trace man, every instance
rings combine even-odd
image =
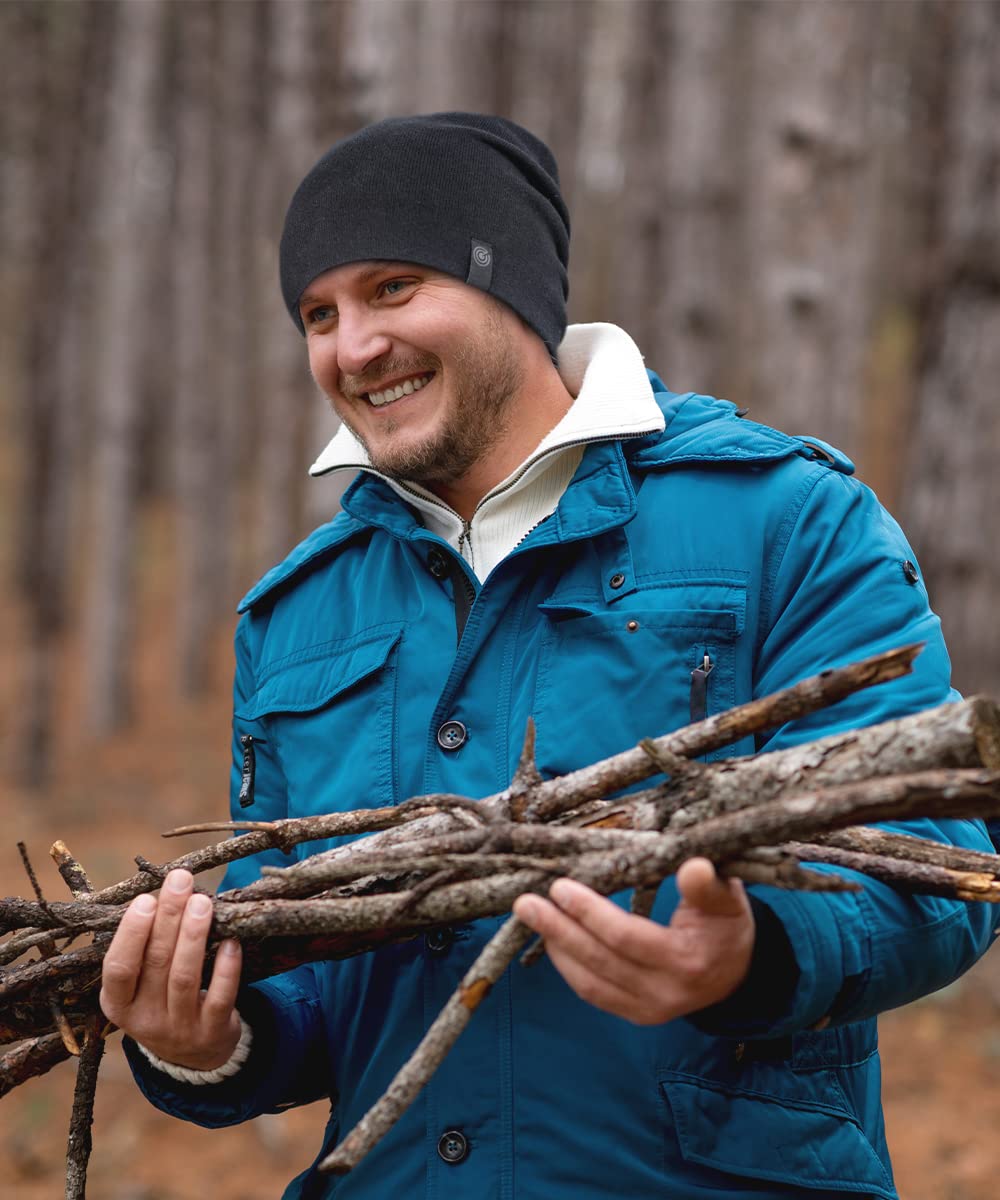
[[[840,454],[742,420],[731,403],[668,392],[623,331],[605,324],[564,329],[569,225],[551,153],[532,134],[501,118],[457,113],[383,121],[334,146],[295,193],[282,238],[281,284],[290,313],[305,336],[312,373],[344,422],[312,472],[359,471],[336,520],[318,530],[244,598],[236,646],[233,810],[264,819],[391,803],[425,792],[489,795],[510,783],[528,716],[535,717],[539,769],[553,776],[831,666],[918,638],[928,642],[913,675],[731,749],[750,754],[927,707],[949,698],[947,655],[906,540]],[[505,974],[425,1091],[373,1153],[341,1180],[306,1170],[286,1197],[597,1198],[895,1196],[882,1122],[874,1014],[946,984],[986,948],[992,922],[986,907],[902,894],[869,880],[861,893],[810,895],[720,881],[705,860],[692,860],[662,887],[650,921],[568,879],[515,904],[516,915],[546,936],[546,960]],[[135,1040],[125,1043],[141,1089],[158,1105],[184,1118],[218,1126],[329,1095],[332,1109],[323,1155],[380,1096],[498,923],[486,920],[343,962],[313,964],[240,990],[238,947],[224,946],[205,994],[198,992],[210,905],[175,871],[159,896],[135,900],[106,956],[103,1008]],[[978,823],[915,821],[919,833],[987,849]],[[278,851],[232,865],[225,885],[248,883],[264,861],[288,863]]]

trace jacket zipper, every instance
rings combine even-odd
[[[715,666],[707,652],[703,655],[702,664],[690,672],[690,720],[692,724],[703,720],[707,717],[708,707],[707,698],[708,678]]]
[[[238,797],[241,808],[247,808],[254,803],[254,792],[256,760],[253,735],[245,734],[240,737],[243,754],[240,788]]]

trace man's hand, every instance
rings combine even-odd
[[[135,897],[122,919],[104,957],[100,1004],[107,1018],[162,1060],[197,1070],[214,1070],[229,1060],[240,1038],[241,1023],[234,1006],[240,980],[241,954],[238,943],[227,941],[220,945],[209,986],[204,992],[201,983],[207,938],[211,924],[212,902],[207,896],[193,893],[193,876],[185,870],[170,871],[157,900],[148,894]]]
[[[690,859],[679,868],[676,878],[681,900],[668,927],[623,911],[619,906],[576,881],[561,879],[552,884],[548,900],[528,893],[515,900],[513,914],[545,938],[547,953],[560,974],[581,998],[604,1010],[641,1025],[659,1024],[702,1009],[729,997],[747,977],[754,946],[755,922],[741,882],[720,879],[708,859]]]

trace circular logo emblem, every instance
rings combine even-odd
[[[492,258],[490,248],[480,245],[475,247],[473,253],[473,257],[476,263],[480,266],[489,266]]]

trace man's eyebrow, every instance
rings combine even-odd
[[[370,265],[357,276],[355,282],[365,284],[385,272],[400,269],[412,270],[418,265],[395,260],[373,260]],[[315,293],[305,292],[299,299],[299,308],[315,303],[327,303],[322,296]]]
[[[300,309],[307,307],[315,303],[323,303],[322,297],[316,294],[307,292],[301,296],[298,303]]]

